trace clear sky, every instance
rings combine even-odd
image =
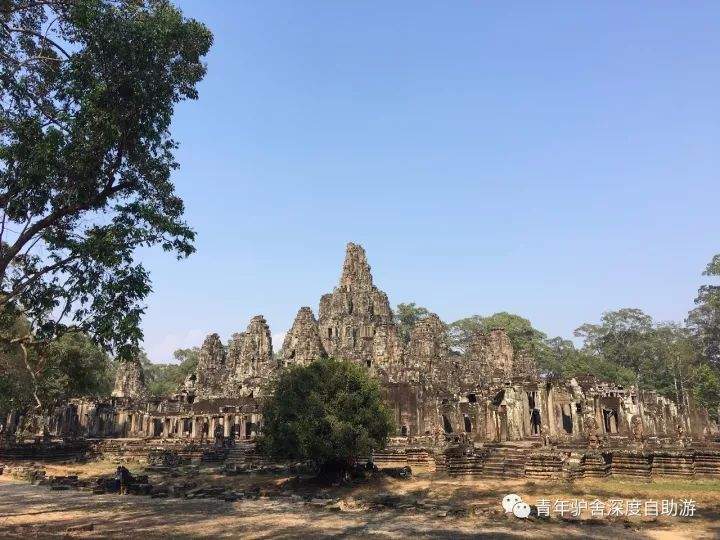
[[[449,322],[468,315],[508,311],[523,315],[548,334],[569,337],[579,324],[598,320],[604,310],[638,306],[659,320],[682,320],[692,305],[704,266],[720,248],[720,2],[667,2],[301,1],[180,1],[184,13],[205,22],[216,35],[198,100],[178,106],[172,135],[181,143],[176,185],[187,206],[187,217],[198,233],[197,253],[182,263],[158,249],[140,254],[155,282],[144,322],[145,346],[153,362],[169,361],[174,348],[200,344],[206,334],[216,330],[224,340],[244,328],[253,314],[265,314],[277,339],[289,328],[299,306],[310,305],[316,313],[319,296],[336,286],[347,241],[365,246],[377,285],[388,294],[392,305],[415,300]]]

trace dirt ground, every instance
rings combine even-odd
[[[86,491],[56,491],[0,476],[0,538],[122,538],[131,534],[139,538],[434,538],[640,538],[645,539],[720,538],[720,481],[684,480],[663,480],[650,483],[622,482],[614,479],[559,482],[460,480],[418,472],[411,481],[382,477],[352,486],[324,488],[309,483],[271,475],[249,475],[226,477],[209,468],[193,478],[202,486],[220,485],[242,491],[254,486],[262,489],[260,497],[231,502],[214,499],[153,498],[146,496],[96,495]],[[581,519],[559,518],[522,520],[503,513],[499,502],[507,493],[515,493],[533,505],[540,499],[673,499],[692,498],[698,509],[693,517],[627,518],[623,517],[594,519],[584,513]],[[72,474],[90,478],[112,472],[114,463],[101,462],[86,465],[46,466],[47,475]],[[308,495],[331,498],[342,503],[329,508],[301,499]],[[150,477],[153,484],[187,480],[183,476],[172,478],[156,474]],[[141,472],[142,467],[134,467],[132,472]]]

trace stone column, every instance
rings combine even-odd
[[[557,425],[556,416],[554,408],[553,391],[553,386],[548,390],[547,401],[547,415],[548,431],[549,435],[554,436],[556,435],[556,431]]]
[[[224,435],[226,438],[230,436],[230,415],[225,414],[224,417],[223,428],[224,426]]]

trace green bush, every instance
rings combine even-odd
[[[346,361],[334,359],[320,359],[306,366],[288,368],[272,383],[269,396],[263,406],[263,424],[260,446],[263,451],[275,458],[313,461],[321,473],[327,473],[347,471],[354,466],[358,458],[369,455],[371,451],[383,448],[393,427],[390,411],[383,402],[377,382],[371,378],[363,366]]]

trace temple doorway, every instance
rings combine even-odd
[[[605,409],[605,407],[602,411],[605,431],[606,433],[613,434],[618,432],[618,416],[617,412],[613,409]]]
[[[453,433],[452,425],[446,415],[442,415],[444,431],[448,434]]]
[[[541,415],[540,411],[537,407],[533,407],[530,412],[531,430],[532,435],[539,435],[541,432]]]
[[[567,434],[572,434],[573,430],[572,413],[570,404],[565,404],[561,406],[562,426],[564,430]]]
[[[500,434],[499,432],[499,442],[506,442],[508,439],[508,424],[507,405],[501,405],[498,410]]]

